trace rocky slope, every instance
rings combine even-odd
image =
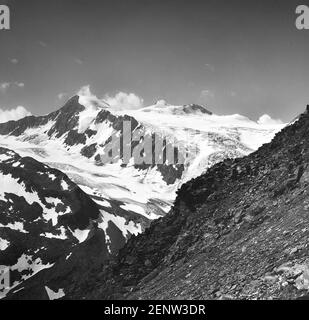
[[[152,223],[145,233],[130,239],[117,258],[103,268],[91,270],[80,283],[73,284],[67,292],[67,298],[102,299],[120,298],[131,299],[280,299],[297,298],[308,294],[309,286],[309,258],[308,254],[309,232],[309,166],[309,115],[308,110],[295,122],[278,133],[271,143],[266,144],[248,156],[234,160],[228,159],[211,167],[205,174],[184,184],[179,190],[174,206],[168,215]]]
[[[37,278],[36,283],[37,288],[42,291],[41,296],[48,296],[43,284],[48,284],[48,279],[58,277],[57,281],[50,281],[53,287],[61,284],[60,277],[66,278],[74,277],[73,272],[77,265],[80,271],[90,264],[94,265],[95,261],[101,264],[108,256],[107,246],[104,231],[98,228],[101,218],[99,209],[95,202],[90,198],[74,183],[63,173],[47,166],[29,157],[22,157],[8,149],[0,148],[0,259],[1,271],[5,268],[10,269],[10,294],[23,291],[25,281],[37,275],[41,276],[41,272],[45,275],[44,279]],[[5,296],[9,290],[0,287],[0,297]],[[76,261],[77,257],[83,257],[83,261]]]

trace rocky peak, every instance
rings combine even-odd
[[[203,106],[195,104],[188,104],[190,105],[185,105],[183,110],[184,110],[185,113],[190,113],[201,112],[202,114],[206,114],[210,115],[213,113],[209,111]]]

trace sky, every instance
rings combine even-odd
[[[276,119],[287,122],[304,110],[309,100],[309,30],[298,30],[295,26],[297,1],[291,0],[202,0],[0,0],[0,4],[8,4],[11,12],[11,30],[0,30],[0,116],[9,110],[17,115],[30,112],[36,115],[46,114],[60,108],[68,98],[78,92],[81,87],[88,86],[93,93],[110,101],[134,102],[135,106],[150,105],[161,99],[176,105],[192,103],[202,104],[217,114],[241,114],[255,120],[265,113]]]

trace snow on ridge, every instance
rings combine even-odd
[[[137,235],[141,233],[142,233],[142,229],[141,224],[137,223],[135,223],[131,220],[128,221],[123,217],[111,214],[106,211],[102,210],[100,210],[102,217],[102,222],[98,223],[98,227],[103,230],[105,234],[105,238],[106,242],[109,252],[111,252],[110,246],[110,242],[111,240],[107,232],[108,227],[110,222],[114,223],[118,229],[122,232],[124,238],[128,238],[130,234]]]
[[[77,229],[73,230],[69,228],[69,229],[74,237],[80,242],[78,243],[81,243],[87,240],[88,237],[90,232],[90,229],[87,229],[83,230]]]
[[[54,230],[56,231],[60,231],[60,234],[54,234],[50,232],[41,233],[40,236],[43,237],[50,239],[56,239],[65,240],[67,239],[66,232],[65,228],[62,226],[59,228]]]
[[[54,263],[50,263],[44,264],[41,259],[42,258],[37,258],[33,260],[33,256],[23,253],[18,259],[16,264],[12,266],[1,266],[7,268],[12,271],[17,271],[20,273],[24,273],[21,277],[20,281],[16,281],[5,291],[4,296],[0,295],[0,300],[6,296],[10,291],[16,287],[21,283],[26,280],[32,277],[36,274],[45,269],[48,269],[54,266]],[[21,289],[17,291],[19,291],[23,289],[22,287]],[[26,273],[24,272],[27,271]]]
[[[20,273],[24,273],[21,277],[20,281],[15,281],[7,290],[6,289],[3,296],[0,291],[0,300],[3,298],[11,291],[21,283],[26,280],[32,277],[36,274],[45,269],[49,269],[49,268],[53,267],[54,263],[50,263],[44,264],[41,259],[42,258],[37,258],[33,261],[33,256],[23,253],[18,259],[16,264],[12,266],[1,266],[7,268],[12,271],[17,271]],[[23,289],[23,288],[18,289],[20,290],[14,291],[17,292]],[[27,271],[26,273],[24,272]]]
[[[56,292],[52,290],[46,286],[45,285],[45,289],[47,294],[49,298],[49,300],[56,300],[61,298],[65,296],[64,289],[59,288],[57,292]]]
[[[67,182],[64,180],[61,181],[61,186],[64,191],[65,191],[69,190],[69,186]]]
[[[98,97],[91,93],[89,85],[81,88],[78,93],[78,98],[79,96],[78,103],[86,108],[83,111],[79,113],[78,131],[79,133],[83,133],[86,131],[96,118],[99,112],[103,109],[105,109],[109,107],[109,105],[103,100],[98,98]]]
[[[123,209],[127,211],[132,211],[137,213],[149,219],[153,220],[158,218],[159,216],[151,212],[148,215],[145,211],[144,208],[138,205],[130,203],[126,203],[126,204],[119,206]]]
[[[6,154],[0,154],[0,162],[3,162],[8,160],[11,159],[11,156],[10,156]]]
[[[10,243],[10,242],[5,239],[0,238],[0,251],[4,251],[9,247]]]
[[[78,133],[83,133],[87,130],[90,125],[95,119],[97,116],[99,112],[98,108],[94,105],[86,103],[88,106],[81,112],[79,114]]]
[[[24,182],[20,183],[15,179],[13,178],[11,174],[5,175],[0,172],[0,179],[1,183],[0,190],[0,200],[7,201],[5,197],[5,193],[11,193],[24,198],[26,202],[30,205],[34,203],[38,203],[42,207],[43,211],[43,218],[48,221],[51,220],[54,227],[58,222],[58,216],[67,213],[68,209],[64,212],[58,214],[55,209],[58,204],[62,203],[61,200],[54,198],[47,198],[47,202],[51,204],[53,203],[54,207],[49,209],[44,205],[40,199],[38,194],[36,191],[28,192],[26,191]],[[63,181],[64,183],[62,186],[64,190],[68,189],[67,183]],[[21,227],[15,226],[17,228],[21,231]],[[12,225],[11,228],[14,228]]]
[[[8,228],[12,230],[18,231],[22,233],[30,233],[24,229],[24,224],[21,222],[14,221],[16,222],[12,223],[8,223],[7,225],[4,225],[0,223],[0,227],[3,228]]]
[[[5,197],[5,193],[12,193],[24,198],[30,205],[36,202],[40,203],[41,202],[38,195],[35,191],[31,193],[26,191],[24,183],[20,183],[15,179],[13,178],[11,174],[4,175],[4,174],[0,172],[0,178],[1,182],[0,191],[0,200],[6,201]]]

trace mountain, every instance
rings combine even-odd
[[[72,97],[61,109],[44,116],[32,116],[0,124],[1,167],[6,175],[10,174],[15,181],[2,180],[2,203],[4,213],[0,221],[1,255],[0,264],[13,268],[13,288],[9,294],[15,298],[48,298],[61,296],[72,290],[71,283],[79,283],[80,274],[87,272],[89,265],[98,270],[109,267],[109,263],[113,263],[114,257],[130,238],[147,231],[152,221],[166,215],[175,200],[177,189],[215,164],[227,158],[234,158],[247,155],[272,138],[284,125],[262,125],[240,115],[220,116],[213,114],[202,106],[195,105],[173,106],[161,101],[152,106],[140,109],[117,112],[111,109],[109,105],[93,96],[83,94]],[[10,186],[12,201],[8,198],[6,183]],[[69,190],[63,190],[64,181],[70,186]],[[14,214],[10,215],[12,202]],[[86,282],[86,287],[92,287]]]
[[[90,262],[93,266],[95,261],[101,263],[109,256],[104,232],[98,226],[101,218],[99,209],[95,202],[90,198],[74,183],[63,173],[29,157],[21,157],[10,149],[0,148],[0,266],[10,269],[10,280],[11,292],[23,290],[24,282],[39,273],[63,275],[66,271],[58,266],[69,260],[66,264],[72,269],[77,265],[76,257],[85,256],[85,261],[78,263],[79,269],[83,270],[83,264],[88,267]],[[9,292],[0,292],[0,298]],[[43,296],[48,294],[43,289]],[[87,247],[91,242],[91,250]]]
[[[235,158],[252,152],[265,142],[269,142],[274,135],[284,125],[264,126],[239,115],[225,116],[214,115],[205,108],[197,105],[172,106],[160,100],[156,105],[137,110],[128,110],[121,112],[114,112],[108,104],[90,94],[81,94],[71,98],[61,109],[44,116],[31,116],[19,120],[0,124],[0,146],[15,150],[24,157],[31,157],[64,173],[97,203],[103,220],[99,227],[105,232],[109,253],[116,253],[131,236],[143,232],[153,220],[163,216],[169,211],[176,196],[176,191],[184,182],[200,175],[214,164],[226,158]],[[145,163],[140,155],[145,150],[145,141],[151,141],[150,161]],[[162,155],[156,158],[155,147],[156,143],[155,139],[162,140]],[[175,161],[168,161],[167,152],[175,156]],[[114,226],[114,232],[107,230],[110,223]],[[110,155],[114,146],[119,152]],[[124,128],[124,124],[129,124],[128,129]],[[181,156],[184,161],[177,161]],[[102,161],[103,156],[108,159]],[[129,150],[129,155],[124,154]]]
[[[155,105],[136,110],[127,110],[116,113],[120,115],[128,114],[135,119],[149,130],[167,137],[170,141],[174,141],[181,149],[187,151],[184,170],[181,177],[181,182],[176,186],[179,188],[181,184],[204,173],[209,167],[227,158],[237,158],[248,154],[254,151],[265,143],[270,142],[276,133],[286,125],[282,124],[263,125],[237,114],[220,116],[212,113],[205,108],[197,105],[174,106],[170,105],[164,101],[160,100]]]
[[[152,112],[164,114],[177,115],[191,114],[198,115],[204,115],[202,114],[212,115],[212,112],[211,112],[204,107],[196,104],[183,105],[177,106],[172,105],[168,104],[165,100],[159,100],[153,105],[148,107],[142,108],[142,112],[152,113]]]
[[[309,108],[297,120],[280,131],[270,143],[265,144],[256,151],[245,157],[234,159],[226,159],[208,169],[206,173],[182,185],[178,192],[172,210],[164,217],[153,222],[146,232],[130,239],[117,257],[102,269],[98,270],[92,269],[81,281],[82,291],[76,286],[67,291],[67,298],[104,299],[120,298],[131,299],[287,299],[302,298],[308,294],[309,286],[309,261],[308,256],[309,230],[308,226],[309,158]],[[89,282],[95,284],[88,290],[84,289]]]

